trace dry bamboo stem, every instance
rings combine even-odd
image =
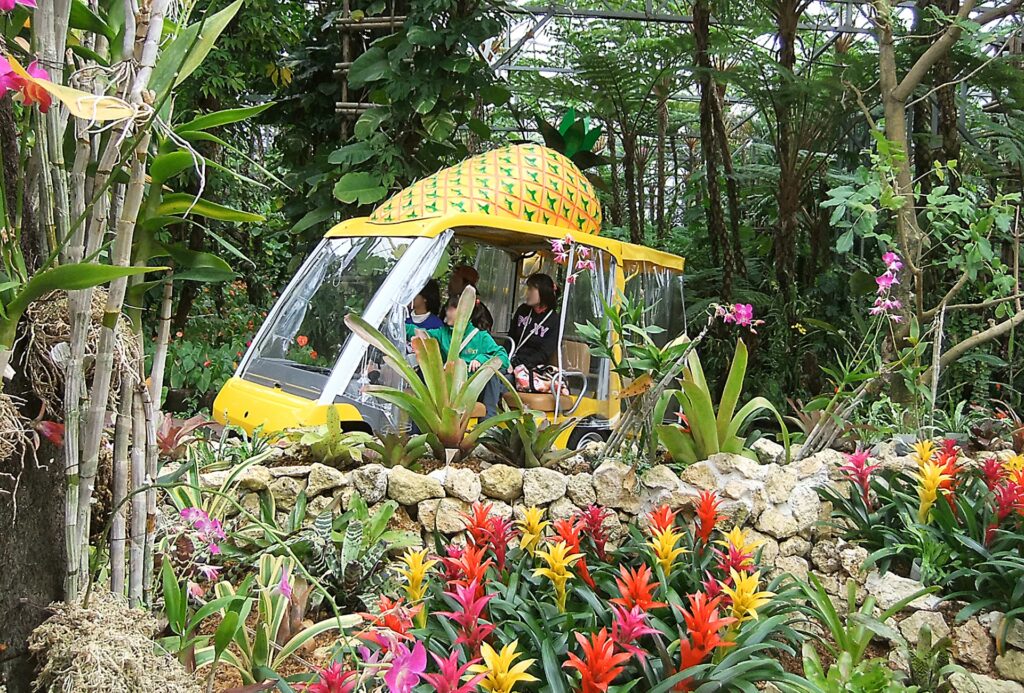
[[[111,590],[114,594],[123,595],[125,588],[125,568],[126,517],[123,502],[127,495],[129,474],[128,461],[129,440],[132,427],[132,405],[134,401],[132,386],[128,380],[123,380],[115,429],[113,455],[112,500],[115,511],[111,526],[110,555]]]
[[[146,526],[146,500],[144,494],[134,492],[144,484],[145,470],[145,423],[142,401],[139,393],[132,391],[132,443],[130,456],[131,466],[131,514],[129,552],[128,595],[130,604],[137,606],[143,604],[143,561]]]
[[[164,286],[161,300],[156,344],[152,362],[150,377],[150,397],[155,410],[155,420],[158,425],[160,418],[159,414],[161,405],[162,388],[169,345],[173,292],[173,283],[169,279]]]
[[[143,406],[145,431],[145,459],[146,477],[143,481],[148,487],[145,493],[145,504],[146,510],[143,555],[143,598],[145,603],[152,603],[153,598],[154,556],[154,547],[156,530],[157,498],[156,488],[152,486],[157,477],[158,451],[156,439],[155,414],[153,404],[149,396],[149,391],[142,381],[139,390]],[[140,373],[144,367],[144,359],[140,358]]]

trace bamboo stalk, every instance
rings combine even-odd
[[[149,604],[153,602],[154,550],[156,527],[157,503],[157,491],[153,485],[158,475],[158,460],[156,439],[155,414],[152,401],[149,396],[149,392],[144,383],[140,383],[139,391],[143,406],[145,431],[145,459],[146,477],[144,482],[148,487],[145,493],[145,504],[146,510],[143,555],[143,598],[145,603]],[[140,372],[144,365],[144,357],[140,362]]]
[[[131,468],[131,508],[129,554],[128,591],[129,602],[134,606],[143,605],[143,584],[144,546],[146,530],[146,499],[143,493],[135,493],[144,484],[145,472],[145,422],[141,395],[133,390],[132,395],[132,443],[130,456]]]
[[[122,384],[118,415],[116,419],[113,454],[112,501],[115,511],[112,521],[110,540],[110,559],[111,591],[119,596],[125,593],[125,568],[126,517],[123,503],[128,491],[129,469],[128,455],[130,435],[132,428],[132,407],[134,400],[131,384],[126,379]]]
[[[164,284],[160,307],[157,338],[150,375],[150,397],[157,415],[155,417],[158,426],[160,422],[160,409],[162,402],[162,388],[169,346],[173,293],[173,282],[169,280]]]

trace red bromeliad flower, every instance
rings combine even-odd
[[[1006,470],[1000,461],[996,457],[991,457],[984,460],[981,466],[985,482],[990,491],[994,491],[999,484],[1006,478]]]
[[[369,642],[375,643],[383,650],[387,650],[394,639],[403,640],[408,640],[412,639],[410,632],[413,626],[413,619],[423,606],[417,605],[411,608],[404,606],[404,598],[393,600],[381,594],[378,605],[380,614],[359,613],[369,623],[371,628],[379,628],[386,631],[383,635],[372,630],[361,633],[359,637]]]
[[[452,572],[458,576],[451,582],[461,585],[475,583],[479,595],[483,594],[487,579],[486,574],[488,569],[493,565],[493,561],[485,558],[486,547],[474,546],[467,546],[462,554],[457,559],[443,558],[442,561],[451,563]]]
[[[445,594],[453,599],[460,606],[460,611],[444,612],[438,612],[438,615],[447,617],[459,625],[459,633],[455,644],[466,644],[474,656],[478,655],[482,644],[494,629],[494,625],[486,622],[480,623],[485,608],[489,601],[494,598],[495,594],[478,594],[479,586],[474,580],[465,585],[457,585],[454,590]]]
[[[508,544],[516,535],[515,525],[511,519],[507,519],[492,515],[487,522],[486,539],[493,550],[497,569],[500,573],[504,573]]]
[[[608,557],[606,549],[608,538],[603,526],[604,521],[611,516],[611,512],[605,508],[592,504],[580,513],[579,518],[584,531],[594,543],[599,560],[606,561]]]
[[[474,502],[471,507],[470,514],[461,514],[467,525],[466,528],[470,538],[471,543],[479,547],[486,547],[490,531],[490,512],[492,508],[492,504],[488,503]]]
[[[848,480],[859,487],[865,505],[870,509],[870,477],[873,472],[878,469],[879,465],[869,465],[869,451],[859,450],[855,453],[845,455],[847,463],[838,469],[846,473]]]
[[[700,492],[695,515],[697,520],[695,534],[706,546],[709,542],[711,535],[719,521],[726,517],[718,512],[721,502],[713,491],[704,490]]]
[[[665,504],[648,513],[647,517],[649,523],[648,530],[652,535],[656,534],[660,534],[674,526],[677,512],[671,510],[667,504]]]
[[[955,502],[955,492],[960,483],[958,475],[964,468],[957,464],[959,457],[959,450],[953,441],[945,440],[941,451],[938,456],[938,465],[943,466],[942,474],[949,477],[939,483],[939,489],[946,491],[944,496],[955,517],[957,510]]]
[[[351,680],[358,676],[358,672],[344,670],[341,663],[335,661],[326,668],[318,670],[319,680],[314,683],[299,686],[299,690],[309,693],[352,693],[356,690],[357,680]]]
[[[987,544],[991,543],[1000,525],[1013,514],[1024,515],[1024,487],[1012,481],[1008,481],[993,489],[995,504],[995,517],[986,530],[985,540]]]
[[[701,583],[705,593],[710,598],[715,598],[722,594],[722,585],[720,581],[712,575],[710,571],[705,571],[705,580]],[[731,580],[731,576],[726,579]]]
[[[617,645],[640,658],[646,657],[646,653],[634,644],[643,636],[659,632],[647,624],[647,613],[638,606],[628,609],[618,605],[613,605],[612,609],[614,616],[612,627],[612,636]]]
[[[581,554],[581,558],[572,567],[579,576],[591,589],[595,589],[595,584],[589,572],[585,554],[581,547],[581,537],[582,523],[572,519],[561,519],[551,523],[556,535],[550,538],[551,543],[565,542],[570,554]]]
[[[444,579],[446,583],[452,582],[460,579],[462,574],[459,567],[460,565],[459,561],[463,556],[466,550],[461,546],[451,543],[445,547],[446,556],[441,558],[442,564],[444,568]]]
[[[730,543],[726,551],[715,549],[715,553],[718,559],[718,567],[727,577],[732,569],[738,572],[748,572],[754,568],[753,554],[749,552],[745,552],[734,544]]]
[[[679,608],[687,627],[687,637],[680,638],[680,663],[678,672],[703,663],[716,648],[732,646],[734,643],[723,640],[720,635],[721,630],[736,621],[732,617],[719,618],[718,609],[721,597],[710,599],[702,591],[687,596],[690,606],[690,610]],[[688,691],[693,680],[686,680],[675,686],[676,691]]]
[[[615,653],[615,643],[609,635],[606,629],[602,628],[599,632],[590,635],[589,640],[579,632],[574,634],[583,651],[583,659],[572,653],[567,653],[568,660],[562,667],[577,669],[581,675],[581,693],[605,693],[613,681],[624,669],[624,665],[632,656],[627,652]]]
[[[618,604],[628,609],[638,607],[645,612],[665,606],[665,603],[654,601],[653,594],[660,582],[650,582],[653,575],[651,569],[646,565],[642,565],[636,569],[632,570],[620,564],[620,577],[615,578],[621,597],[609,599],[612,604]]]
[[[428,683],[433,686],[436,693],[473,693],[477,688],[477,684],[486,677],[486,673],[479,674],[461,683],[460,682],[466,674],[468,668],[480,660],[473,659],[462,665],[458,664],[459,651],[454,651],[447,659],[431,652],[432,657],[438,665],[439,673],[433,674],[422,674],[422,678]]]

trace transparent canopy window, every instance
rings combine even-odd
[[[326,240],[314,253],[281,301],[255,345],[242,377],[265,383],[269,382],[306,397],[318,396],[351,334],[343,319],[349,313],[364,314],[371,301],[414,239],[400,237],[357,237]]]

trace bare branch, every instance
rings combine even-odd
[[[968,19],[976,4],[976,0],[966,0],[953,21],[942,34],[917,60],[898,84],[893,91],[893,98],[901,102],[906,100],[923,79],[932,66],[948,53],[959,38],[962,32],[962,22]]]

